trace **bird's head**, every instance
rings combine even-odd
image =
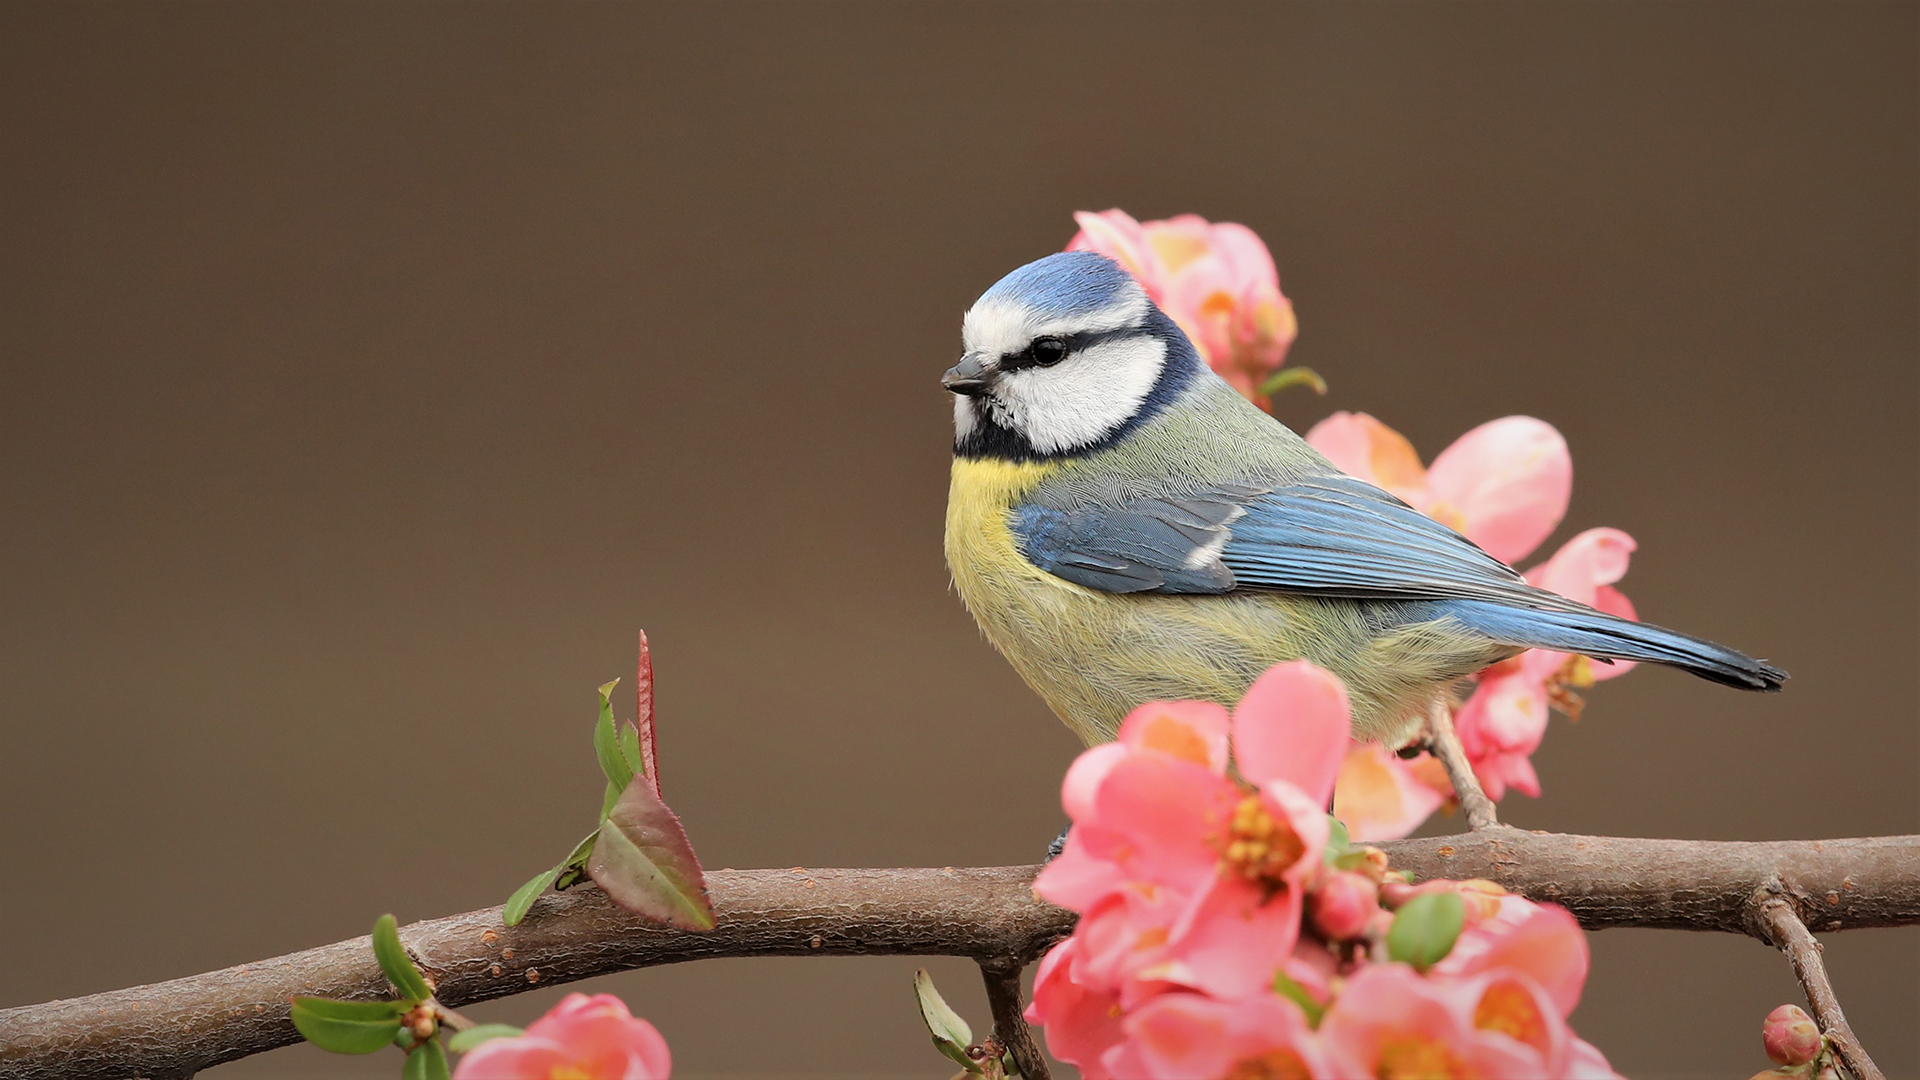
[[[943,375],[942,384],[955,395],[956,453],[962,456],[1034,460],[1084,453],[1111,444],[1180,394],[1204,368],[1186,337],[1124,269],[1098,253],[1079,251],[1054,254],[1016,269],[987,290],[963,317],[964,356]]]

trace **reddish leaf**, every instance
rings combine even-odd
[[[683,929],[699,931],[712,929],[717,918],[707,894],[703,871],[677,816],[658,797],[648,784],[629,783],[600,829],[599,836],[587,865],[587,872],[615,903],[642,916]]]
[[[663,798],[660,785],[654,721],[653,671],[648,640],[644,630],[639,633],[638,666],[636,681],[636,721],[644,774],[657,800]]]

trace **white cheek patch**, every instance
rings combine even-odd
[[[974,429],[977,424],[974,411],[974,399],[964,395],[954,394],[954,421],[957,440],[964,440]]]
[[[1160,377],[1166,361],[1167,343],[1149,334],[1104,341],[1076,352],[1054,367],[1025,369],[1002,376],[994,387],[988,406],[999,423],[1023,435],[1039,453],[1050,454],[1091,446],[1134,416]]]

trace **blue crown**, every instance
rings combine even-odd
[[[1051,255],[1022,266],[1009,273],[982,294],[979,301],[1001,300],[1019,303],[1046,317],[1066,317],[1086,315],[1103,310],[1127,298],[1137,287],[1130,275],[1111,259],[1091,251],[1071,251]]]

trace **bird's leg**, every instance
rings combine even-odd
[[[1496,826],[1498,822],[1493,804],[1479,784],[1453,726],[1451,709],[1444,699],[1436,699],[1430,708],[1427,723],[1427,739],[1431,743],[1434,755],[1441,760],[1471,828],[1475,830]]]
[[[1049,844],[1044,862],[1050,862],[1061,854],[1071,828],[1071,823],[1061,830],[1057,837]]]

